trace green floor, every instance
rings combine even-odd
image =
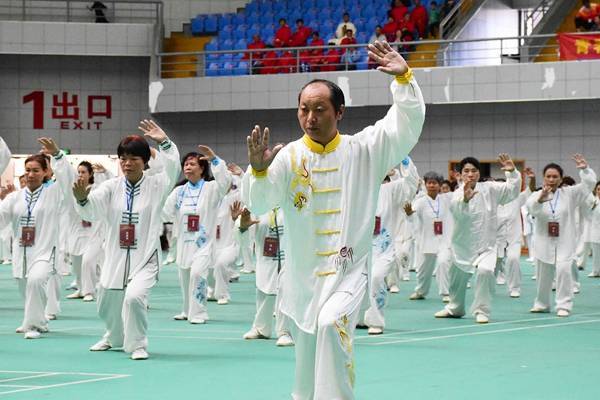
[[[181,398],[255,400],[288,399],[293,377],[293,348],[276,348],[273,341],[242,341],[241,336],[250,326],[254,313],[254,291],[253,276],[243,275],[240,282],[232,285],[232,302],[227,306],[208,305],[212,320],[205,326],[194,326],[170,319],[179,309],[179,292],[175,267],[169,265],[161,272],[161,280],[152,292],[150,317],[149,350],[151,357],[148,361],[132,361],[122,352],[91,353],[86,349],[102,335],[102,325],[96,314],[95,304],[72,300],[63,300],[63,311],[58,320],[51,322],[51,332],[39,340],[28,341],[13,332],[22,317],[21,302],[8,265],[0,267],[0,397],[26,399],[176,399]],[[515,300],[506,295],[504,286],[497,287],[492,322],[485,326],[477,326],[471,317],[460,320],[435,320],[432,314],[442,306],[436,296],[424,301],[407,301],[414,282],[403,282],[400,294],[391,295],[387,313],[388,328],[383,336],[369,338],[364,330],[359,331],[355,342],[357,372],[356,399],[529,399],[598,399],[596,384],[600,359],[600,280],[587,278],[588,270],[581,275],[582,290],[575,300],[574,315],[561,320],[553,314],[529,315],[535,288],[530,265],[523,261],[523,297]]]

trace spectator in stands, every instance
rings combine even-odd
[[[307,57],[303,61],[301,57],[301,62],[308,64],[308,69],[311,71],[319,71],[321,63],[323,62],[324,52],[323,48],[316,48],[308,51]],[[312,32],[312,39],[309,46],[312,47],[316,47],[325,46],[323,39],[319,37],[319,32]]]
[[[430,4],[428,26],[428,32],[427,36],[436,37],[439,31],[440,19],[440,12],[435,1],[432,1]]]
[[[278,57],[277,53],[274,49],[274,45],[268,44],[267,43],[266,48],[272,50],[266,52],[261,60],[262,64],[259,71],[260,74],[273,74],[278,73],[279,69],[277,65],[278,63]]]
[[[371,44],[378,40],[382,42],[387,40],[387,36],[383,33],[381,25],[377,25],[374,32],[370,38],[369,41],[370,45]]]
[[[403,21],[399,22],[396,29],[402,31],[402,41],[411,41],[415,40],[415,35],[416,29],[415,25],[411,19],[410,14],[406,14]]]
[[[330,47],[323,58],[323,63],[320,69],[322,71],[335,71],[339,69],[340,65],[341,58],[341,54],[340,50],[336,47],[336,42],[331,40],[328,44]]]
[[[253,35],[253,41],[247,45],[247,49],[250,50],[262,49],[266,48],[266,45],[258,34]],[[253,73],[256,73],[258,69],[262,66],[262,59],[265,53],[263,52],[252,52],[252,63]],[[243,59],[246,60],[250,59],[250,53],[245,53]]]
[[[107,8],[103,3],[99,1],[95,1],[89,8],[89,10],[94,12],[95,14],[95,22],[98,23],[107,23],[109,22],[106,17],[104,13]]]
[[[350,21],[350,17],[348,13],[344,13],[343,16],[343,21],[339,23],[336,29],[336,36],[339,40],[343,39],[346,35],[346,30],[350,29],[354,32],[357,32],[356,26]]]
[[[395,0],[392,2],[392,6],[389,14],[394,20],[397,23],[403,20],[405,15],[408,14],[409,10],[407,6],[401,1],[403,0]]]
[[[396,37],[394,41],[398,43],[396,47],[397,50],[403,57],[408,58],[408,53],[414,50],[414,45],[403,43],[405,42],[409,42],[413,40],[412,34],[406,32],[399,29],[396,33]]]
[[[342,58],[341,60],[343,64],[347,65],[347,70],[355,70],[356,66],[355,64],[358,60],[359,53],[356,48],[342,48]],[[353,45],[357,44],[357,40],[354,36],[352,29],[346,29],[346,35],[340,42],[341,46]]]
[[[578,32],[585,31],[591,31],[597,28],[595,20],[597,16],[595,12],[598,7],[594,7],[590,4],[590,0],[583,0],[582,6],[577,13],[575,19],[575,25]]]
[[[292,34],[291,41],[291,47],[302,47],[307,45],[308,38],[311,36],[312,30],[311,28],[304,25],[303,19],[298,19],[296,22],[296,31]]]
[[[427,36],[428,19],[428,15],[426,7],[421,4],[421,0],[415,0],[415,6],[410,15],[410,19],[416,27],[419,37],[419,38],[423,38]]]
[[[278,73],[283,73],[285,74],[290,73],[294,73],[297,71],[298,61],[296,55],[296,51],[286,50],[281,55],[278,60],[278,67],[279,65]]]
[[[388,22],[384,25],[382,31],[385,35],[387,39],[388,42],[394,42],[396,37],[396,33],[398,25],[391,14],[390,14],[388,18]]]
[[[285,47],[289,46],[292,36],[292,31],[287,22],[283,17],[279,21],[279,27],[275,34],[274,45],[276,47]]]

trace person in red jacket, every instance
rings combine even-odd
[[[396,37],[397,26],[398,24],[390,14],[388,18],[388,22],[383,26],[382,31],[386,37],[387,41],[390,42],[394,42],[394,41]]]
[[[265,52],[263,57],[261,61],[262,65],[259,72],[261,74],[275,74],[279,72],[278,63],[278,57],[277,53],[270,44],[265,47],[272,50]]]
[[[427,33],[428,21],[428,13],[426,7],[421,4],[421,0],[414,0],[415,6],[413,10],[410,15],[410,19],[413,23],[418,31],[419,37],[421,38],[425,37]]]
[[[285,47],[289,46],[291,39],[292,35],[292,31],[284,18],[279,19],[279,27],[275,34],[274,45],[276,47]]]
[[[314,48],[301,53],[301,63],[309,66],[309,71],[319,71],[319,68],[322,63],[323,59],[324,50],[321,48]],[[316,47],[325,46],[324,40],[320,37],[318,32],[312,32],[312,39],[309,45],[311,47]]]
[[[288,50],[282,53],[278,61],[279,70],[277,71],[280,73],[295,73],[297,70],[297,64],[298,62],[296,58],[295,51]]]
[[[328,45],[331,46],[325,54],[323,58],[323,63],[320,69],[322,71],[334,71],[338,70],[340,66],[341,54],[340,50],[335,47],[335,42],[329,42]]]
[[[266,48],[266,45],[258,34],[253,35],[253,41],[251,42],[247,45],[247,49],[250,50],[262,49]],[[264,52],[252,52],[252,56],[253,62],[262,58],[264,54]],[[245,60],[251,58],[249,57],[250,53],[245,53],[243,59]]]
[[[394,4],[393,5],[390,11],[390,16],[398,23],[404,19],[405,14],[408,14],[409,11],[407,6],[403,4],[402,0],[394,0],[392,4]]]
[[[309,38],[312,32],[311,28],[304,25],[303,19],[298,19],[296,22],[296,31],[292,34],[290,46],[293,47],[302,47],[307,45],[308,38]]]
[[[344,36],[340,42],[341,47],[342,46],[351,45],[357,44],[357,41],[352,30],[351,29],[347,29],[346,31],[346,35]],[[342,54],[345,54],[348,50],[353,51],[355,51],[355,49],[342,48]]]
[[[397,30],[403,31],[402,32],[402,40],[405,41],[411,41],[415,39],[414,35],[415,29],[416,31],[415,24],[411,21],[411,17],[410,14],[406,14],[404,18],[397,26]]]

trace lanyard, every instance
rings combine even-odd
[[[552,204],[552,200],[549,201],[549,206],[553,215],[553,217],[555,217],[558,206],[559,199],[559,195],[560,193],[558,189],[555,194],[555,199],[554,204]]]
[[[440,208],[439,193],[437,197],[436,196],[437,210],[435,209],[429,199],[429,196],[427,196],[427,201],[432,211],[435,215],[436,219],[439,219],[440,209]]]
[[[29,221],[31,217],[33,210],[34,210],[38,200],[40,197],[43,190],[44,186],[42,185],[37,193],[36,192],[32,192],[30,196],[28,198],[27,191],[25,191],[25,198],[27,205],[27,214],[28,212],[27,220]]]

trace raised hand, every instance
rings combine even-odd
[[[247,230],[248,229],[253,225],[258,223],[259,221],[258,220],[254,220],[251,218],[251,214],[249,210],[248,209],[244,209],[241,214],[240,224],[240,228],[243,230]]]
[[[54,156],[58,154],[59,153],[59,149],[58,147],[52,138],[44,137],[42,137],[38,139],[38,141],[42,146],[41,152],[47,155],[51,155]]]
[[[93,171],[96,173],[102,173],[106,172],[106,168],[100,163],[93,163],[92,166]]]
[[[412,210],[412,204],[410,202],[406,202],[403,208],[407,216],[411,216],[414,212],[413,208]]]
[[[202,145],[197,145],[198,149],[201,154],[203,154],[204,155],[198,159],[202,160],[206,160],[206,161],[210,162],[217,157],[213,150],[208,146]]]
[[[528,178],[535,178],[536,175],[535,174],[534,170],[530,167],[526,167],[524,170],[524,175]]]
[[[403,57],[386,42],[375,41],[374,43],[368,45],[369,52],[368,53],[369,57],[379,64],[378,70],[385,73],[396,76],[404,75],[409,69],[409,67]]]
[[[82,201],[86,200],[90,192],[91,188],[91,186],[86,185],[86,184],[83,179],[79,179],[74,183],[73,188],[73,194],[77,201]]]
[[[552,196],[552,190],[551,186],[545,184],[542,188],[538,202],[541,203],[547,202],[547,201],[551,200]]]
[[[16,189],[14,185],[12,184],[7,184],[7,186],[5,187],[0,188],[0,200],[4,200],[7,195],[15,191]]]
[[[231,174],[238,176],[241,176],[243,173],[243,171],[241,167],[234,163],[228,163],[227,165],[227,169],[229,170]]]
[[[231,216],[234,221],[241,215],[244,208],[241,202],[239,201],[234,201],[232,205],[230,206],[230,210]]]
[[[464,187],[464,197],[463,199],[465,203],[466,203],[470,202],[473,197],[479,192],[475,190],[475,182],[465,182]]]
[[[572,156],[572,159],[575,161],[577,169],[586,169],[588,166],[588,164],[586,160],[583,155],[577,153]]]
[[[502,170],[507,172],[511,172],[515,170],[515,166],[513,161],[507,153],[501,153],[498,158],[501,165]]]
[[[247,137],[248,156],[250,164],[255,171],[263,171],[267,169],[272,162],[277,153],[283,148],[283,144],[278,144],[271,149],[269,146],[270,136],[269,128],[267,126],[262,133],[260,128],[257,124],[252,131],[250,136]]]
[[[152,140],[158,144],[163,142],[169,138],[159,125],[155,122],[151,120],[141,120],[138,128],[143,132],[145,137]]]

